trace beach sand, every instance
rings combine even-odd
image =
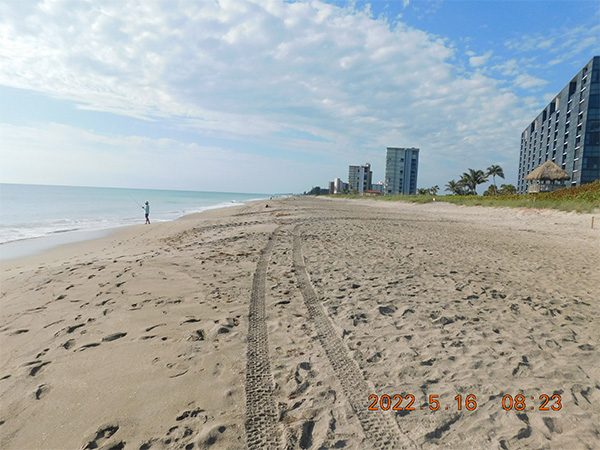
[[[600,222],[591,230],[591,215],[540,210],[463,207],[442,203],[418,205],[395,202],[288,197],[203,213],[174,222],[124,228],[105,238],[64,246],[35,256],[2,262],[0,298],[0,449],[386,449],[390,448],[511,449],[596,449],[600,440]]]

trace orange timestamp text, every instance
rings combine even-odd
[[[475,411],[478,406],[476,394],[469,394],[465,396],[459,394],[453,398],[455,402],[447,406],[443,406],[439,400],[439,395],[429,395],[428,401],[419,406],[415,406],[416,397],[412,394],[400,395],[401,394],[390,395],[386,394],[380,395],[371,394],[368,398],[369,403],[368,410],[373,411],[381,410],[386,411],[390,410],[395,411],[411,411],[428,409],[432,411],[445,410],[456,410],[461,411],[465,409],[469,411]],[[528,397],[522,394],[514,395],[507,394],[502,397],[501,405],[503,409],[507,411],[514,410],[520,411],[537,409],[541,411],[548,411],[552,410],[557,411],[562,408],[562,400],[560,395],[556,394],[551,396],[546,394],[542,394],[538,396],[539,403],[536,402],[534,396],[529,397],[535,404],[527,403]]]

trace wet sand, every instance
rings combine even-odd
[[[198,214],[176,222],[124,228],[107,237],[54,249],[39,255],[1,263],[0,310],[0,447],[4,449],[282,449],[455,448],[492,449],[594,449],[600,434],[600,229],[590,229],[591,216],[539,210],[463,207],[440,203],[417,205],[366,200],[286,198]]]

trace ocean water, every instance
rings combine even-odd
[[[104,230],[121,226],[146,223],[142,206],[147,200],[150,205],[150,220],[154,223],[174,220],[188,214],[200,212],[210,209],[239,205],[252,200],[270,198],[268,194],[254,194],[138,189],[9,184],[0,183],[0,244],[36,238],[54,236],[67,233]]]

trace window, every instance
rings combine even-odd
[[[576,80],[572,80],[569,85],[569,97],[570,99],[575,92],[576,92],[577,88],[577,82]]]

